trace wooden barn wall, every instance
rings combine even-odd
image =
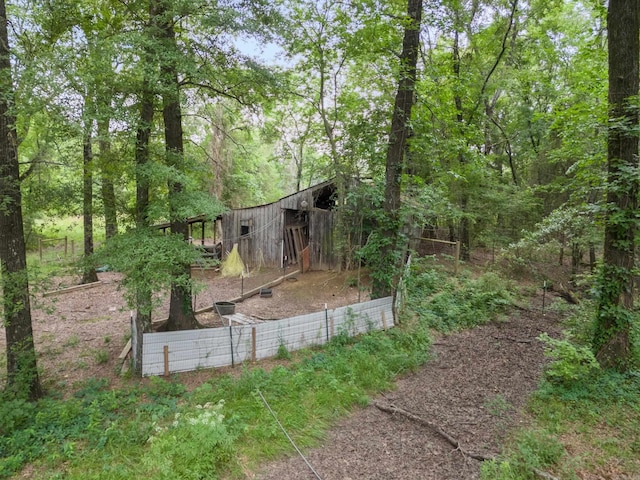
[[[334,253],[334,212],[329,210],[315,209],[309,212],[309,224],[310,252],[311,268],[315,270],[324,270],[336,268],[336,257]]]
[[[278,202],[253,208],[233,210],[223,216],[223,252],[231,251],[234,244],[238,243],[240,255],[245,263],[250,268],[258,267],[261,263],[273,266],[279,266],[281,257],[281,246],[283,226],[283,213]],[[250,232],[248,236],[240,236],[242,225],[249,225]]]
[[[290,195],[282,199],[277,202],[281,208],[285,209],[298,210],[302,210],[301,204],[303,200],[306,200],[309,207],[313,205],[313,194],[314,188],[312,188]]]
[[[234,243],[238,243],[240,255],[245,263],[251,268],[258,267],[261,263],[270,266],[280,266],[282,257],[282,245],[284,226],[284,209],[302,210],[302,201],[306,199],[309,216],[310,257],[312,269],[330,269],[335,267],[335,257],[333,253],[333,211],[318,209],[313,209],[313,193],[316,189],[312,188],[291,195],[271,204],[250,208],[233,210],[223,216],[222,222],[223,244],[223,252],[231,251]],[[250,229],[250,235],[245,237],[240,235],[242,225],[248,225]]]

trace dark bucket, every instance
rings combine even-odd
[[[221,315],[231,315],[235,313],[235,308],[236,304],[232,302],[220,301],[222,302],[215,302],[214,305],[214,310],[215,310]]]

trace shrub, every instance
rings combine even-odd
[[[288,349],[286,345],[283,341],[281,341],[278,347],[278,349],[275,358],[281,360],[287,360],[291,359],[291,354]]]
[[[216,472],[220,472],[233,456],[233,446],[234,438],[227,429],[225,422],[225,417],[221,412],[225,402],[221,400],[217,404],[208,403],[196,406],[195,410],[175,414],[173,422],[167,427],[156,426],[154,433],[148,440],[151,446],[141,459],[141,464],[147,472],[153,472],[153,478],[160,479],[194,479],[208,478]]]
[[[462,278],[457,284],[456,279],[446,280],[432,272],[422,272],[415,281],[410,282],[409,295],[409,308],[417,313],[422,323],[431,328],[447,332],[462,328],[466,328],[489,322],[513,303],[513,297],[510,291],[510,285],[494,273],[488,273],[475,280]],[[434,293],[436,286],[440,290]]]
[[[567,385],[586,379],[600,367],[591,349],[583,346],[578,346],[567,340],[552,339],[548,334],[544,333],[537,338],[546,344],[545,355],[553,359],[545,370],[545,376],[551,383]]]

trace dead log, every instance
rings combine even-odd
[[[575,305],[579,305],[580,301],[575,295],[575,294],[568,289],[562,284],[559,284],[558,293],[558,295],[569,303]]]
[[[398,413],[407,418],[429,428],[438,434],[465,456],[471,458],[481,461],[493,460],[494,457],[468,451],[462,448],[458,440],[449,434],[436,424],[392,404],[388,406],[373,401],[373,405],[380,410],[392,414]],[[536,476],[545,480],[560,480],[548,473],[534,467],[532,470]]]
[[[390,406],[383,405],[375,401],[373,405],[380,410],[389,413],[394,414],[398,413],[405,417],[410,419],[422,425],[426,426],[438,434],[465,456],[481,461],[490,460],[494,458],[477,453],[467,451],[463,449],[457,439],[453,437],[446,432],[439,426],[412,413],[394,405],[388,405]]]
[[[77,285],[59,289],[54,291],[48,291],[43,293],[43,297],[46,297],[61,294],[72,292],[79,290],[87,289],[102,285],[103,282],[99,280],[100,281]]]
[[[534,468],[533,472],[536,476],[545,480],[559,480],[558,478],[548,473],[538,469]]]
[[[491,337],[497,340],[505,340],[510,341],[516,343],[524,343],[528,344],[533,342],[529,339],[518,339],[510,337],[502,336],[493,336]]]

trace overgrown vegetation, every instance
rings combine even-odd
[[[564,321],[565,339],[553,339],[544,334],[540,339],[546,343],[546,352],[552,359],[545,371],[544,380],[529,404],[530,425],[513,434],[501,458],[482,464],[482,478],[489,480],[516,480],[536,478],[535,471],[551,471],[557,478],[568,479],[584,478],[580,472],[594,472],[609,478],[640,475],[640,443],[636,434],[640,429],[640,374],[637,370],[622,374],[600,368],[589,345],[594,322],[593,305],[589,302],[572,308],[573,312]]]
[[[278,366],[270,372],[257,368],[247,368],[238,376],[216,377],[188,394],[179,382],[153,378],[148,383],[111,391],[105,381],[92,380],[81,386],[73,397],[68,399],[48,398],[34,404],[18,400],[3,399],[1,406],[2,414],[0,477],[7,478],[27,462],[35,462],[43,478],[56,478],[64,472],[67,478],[130,478],[141,475],[153,478],[198,478],[196,472],[206,472],[214,478],[223,472],[240,473],[240,457],[255,462],[287,451],[291,448],[256,394],[261,391],[300,445],[307,446],[316,442],[333,419],[351,409],[355,405],[368,403],[368,395],[389,388],[396,374],[414,369],[426,360],[430,343],[426,330],[397,331],[371,334],[346,344],[341,337],[323,350],[300,353],[289,367]],[[203,448],[212,454],[202,457]]]
[[[459,278],[446,276],[445,272],[435,269],[424,270],[416,266],[414,275],[410,276],[408,284],[410,306],[411,310],[417,314],[421,321],[428,327],[447,332],[469,327],[492,320],[496,314],[504,313],[509,305],[513,304],[514,298],[509,283],[494,273],[489,272],[476,279],[464,276]]]
[[[299,447],[307,447],[317,442],[335,419],[358,405],[367,405],[370,395],[391,388],[396,376],[415,369],[428,359],[431,341],[429,331],[437,312],[427,316],[405,315],[403,325],[386,332],[375,332],[356,338],[338,334],[325,348],[288,353],[291,358],[270,371],[247,366],[237,375],[217,376],[213,371],[211,379],[189,393],[177,379],[154,378],[113,390],[105,380],[90,380],[76,387],[76,392],[67,399],[53,394],[37,403],[7,398],[0,400],[0,411],[3,421],[0,431],[0,478],[7,478],[31,462],[41,478],[126,479],[136,477],[184,479],[198,477],[199,471],[217,479],[222,474],[239,477],[244,469],[293,450],[260,399],[261,392]],[[466,311],[481,298],[495,298],[498,284],[490,274],[476,280],[466,279],[460,283],[460,293],[450,299]],[[407,312],[413,311],[420,297],[413,289],[422,288],[427,278],[441,278],[433,287],[433,292],[454,290],[453,281],[420,265],[412,267],[416,281],[410,285]],[[504,307],[504,300],[488,304],[483,311],[487,321]],[[441,325],[450,327],[451,321],[443,319]],[[419,305],[424,307],[429,303],[420,298]],[[212,455],[199,455],[205,450]]]
[[[284,362],[270,371],[245,365],[237,374],[218,376],[213,372],[210,380],[189,392],[179,379],[152,378],[113,390],[105,380],[93,379],[75,386],[75,393],[66,399],[55,392],[35,404],[6,396],[0,400],[0,478],[9,478],[30,463],[38,478],[124,479],[140,476],[171,479],[196,478],[205,471],[212,478],[238,478],[262,462],[293,450],[261,400],[262,394],[299,447],[315,445],[335,419],[357,406],[367,405],[370,396],[390,388],[398,374],[416,369],[429,358],[430,328],[448,332],[499,318],[516,296],[509,282],[490,272],[475,278],[467,274],[454,279],[425,259],[413,264],[407,284],[407,303],[401,326],[386,332],[375,332],[356,338],[339,334],[324,348],[289,353],[283,344],[280,357]],[[580,472],[640,474],[640,446],[636,434],[640,429],[640,375],[636,372],[622,374],[599,370],[588,347],[593,331],[593,305],[586,301],[569,308],[564,339],[542,336],[551,359],[542,383],[529,405],[530,420],[527,427],[512,433],[502,456],[482,464],[483,479],[536,479],[535,472],[549,472],[562,479],[578,479]],[[494,398],[487,405],[496,416],[509,407],[503,398]],[[199,455],[205,448],[210,456]]]

